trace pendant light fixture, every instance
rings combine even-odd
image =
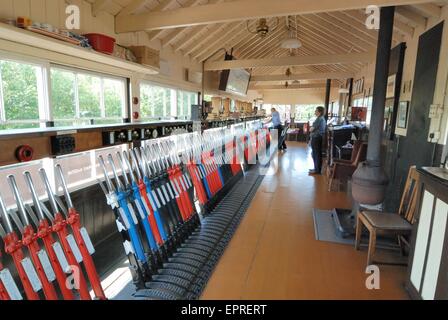
[[[286,19],[286,24],[288,33],[288,37],[283,40],[281,44],[281,48],[292,50],[294,49],[298,49],[303,46],[301,42],[298,38],[298,28],[297,17],[296,15],[294,19],[295,21],[295,28],[291,27],[289,19],[289,15]]]

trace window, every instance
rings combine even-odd
[[[370,126],[371,116],[372,112],[372,108],[373,96],[370,96],[366,98],[366,105],[367,109],[366,124],[368,126]]]
[[[59,68],[51,68],[51,102],[53,113],[53,118],[56,126],[121,123],[126,113],[126,83],[124,79],[106,77],[98,74],[82,73],[74,70]]]
[[[170,108],[171,104],[171,89],[162,87],[145,84],[141,84],[140,88],[141,94],[141,115],[143,119],[154,119],[163,118],[169,116],[171,112]]]
[[[184,91],[177,91],[177,113],[176,115],[178,119],[189,119],[191,116],[191,105],[193,105],[197,103],[197,94],[195,93]]]
[[[179,119],[189,119],[191,116],[191,105],[192,105],[197,103],[197,94],[192,92],[184,91],[144,83],[140,85],[140,96],[141,94],[140,105],[142,119],[150,119],[171,118],[175,117]]]
[[[357,98],[359,99],[355,99],[353,102],[353,107],[364,107],[364,98]]]
[[[295,105],[295,121],[298,122],[308,122],[315,119],[315,112],[316,108],[321,105]]]
[[[13,129],[36,128],[40,127],[40,123],[44,124],[44,109],[45,105],[44,101],[43,76],[44,71],[41,66],[8,60],[0,60],[0,129]]]

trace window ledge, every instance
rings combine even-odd
[[[0,23],[0,39],[2,39],[21,44],[58,53],[83,59],[123,69],[133,72],[144,74],[157,74],[160,72],[157,68],[145,66],[101,53],[74,45],[58,40],[47,37],[33,32],[18,28],[4,23]]]

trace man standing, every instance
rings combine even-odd
[[[271,111],[271,115],[272,121],[274,128],[278,130],[279,148],[279,150],[285,150],[287,149],[287,145],[286,144],[285,139],[283,139],[283,142],[280,146],[280,143],[282,140],[283,125],[282,125],[280,117],[280,113],[274,108],[272,108]]]
[[[314,174],[321,175],[322,171],[323,156],[322,155],[323,139],[326,132],[326,121],[324,117],[324,113],[325,111],[324,107],[317,107],[315,113],[317,118],[314,123],[310,130],[311,134],[311,142],[312,154],[314,165],[314,170],[309,171],[310,174]]]

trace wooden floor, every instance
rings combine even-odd
[[[274,299],[407,299],[403,285],[407,268],[392,266],[380,266],[381,276],[381,290],[369,290],[364,286],[367,276],[365,272],[366,262],[366,252],[357,252],[351,246],[322,242],[315,240],[312,208],[327,209],[338,207],[350,207],[350,203],[345,193],[327,192],[326,177],[310,177],[307,170],[312,167],[310,152],[305,144],[289,143],[289,150],[279,158],[279,169],[275,175],[266,177],[245,217],[219,263],[201,299]]]

